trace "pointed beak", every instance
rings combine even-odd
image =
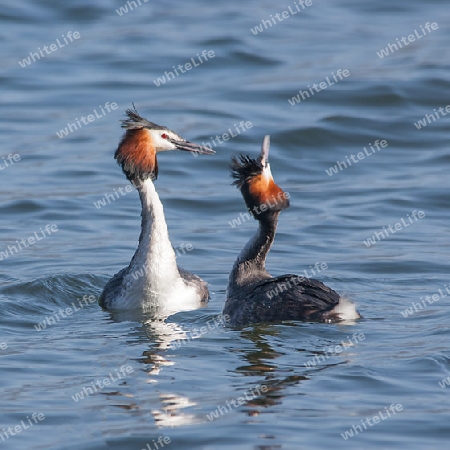
[[[266,135],[263,140],[262,146],[261,148],[261,152],[260,156],[263,167],[267,167],[269,163],[268,159],[269,157],[270,137],[270,135]]]
[[[197,144],[186,141],[180,141],[172,139],[169,141],[175,145],[177,149],[194,153],[203,154],[207,154],[212,155],[216,153],[215,151],[207,147]]]

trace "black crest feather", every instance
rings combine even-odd
[[[138,129],[147,128],[157,130],[167,130],[167,128],[156,124],[151,122],[139,115],[135,106],[133,102],[133,108],[127,109],[125,112],[128,117],[128,119],[121,120],[122,128],[131,129]]]
[[[238,156],[233,156],[231,164],[231,175],[234,180],[232,184],[236,186],[240,189],[247,182],[252,178],[262,173],[263,171],[263,166],[261,162],[261,158],[255,159],[245,155],[240,155]]]

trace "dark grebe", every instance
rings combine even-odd
[[[128,109],[126,113],[129,119],[122,121],[122,127],[127,129],[115,153],[115,158],[120,165],[128,179],[138,190],[142,205],[142,226],[138,247],[128,267],[120,271],[107,283],[99,300],[100,305],[105,309],[124,310],[140,308],[166,315],[183,310],[196,309],[209,299],[207,284],[197,276],[182,269],[177,266],[175,253],[170,241],[162,204],[157,193],[153,181],[158,175],[157,152],[179,150],[205,154],[215,154],[211,149],[189,142],[167,128],[148,121],[140,116],[137,111]]]
[[[286,320],[336,321],[348,319],[355,319],[360,317],[352,303],[319,281],[289,274],[274,278],[266,270],[265,261],[274,239],[280,212],[289,207],[288,196],[274,183],[268,160],[270,137],[265,135],[259,159],[253,159],[247,156],[233,157],[231,167],[235,185],[240,189],[250,214],[259,222],[258,231],[249,241],[236,260],[229,278],[226,303],[222,314],[230,315],[230,323],[234,325],[244,325],[263,322],[274,322]]]

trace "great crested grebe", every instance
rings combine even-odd
[[[274,239],[280,212],[289,207],[288,197],[273,179],[268,160],[270,137],[265,135],[259,159],[253,159],[247,156],[233,157],[231,167],[235,185],[240,189],[249,212],[260,223],[257,232],[249,241],[239,255],[230,274],[227,292],[227,298],[223,313],[230,316],[230,325],[246,325],[254,323],[273,322],[288,320],[305,320],[329,322],[350,319],[355,319],[360,317],[353,304],[319,281],[290,274],[273,278],[266,270],[265,261]]]
[[[118,273],[107,283],[99,300],[99,304],[106,309],[121,310],[142,309],[146,311],[154,311],[167,315],[178,311],[196,309],[209,299],[207,283],[197,276],[182,269],[177,266],[175,253],[170,241],[162,204],[153,183],[158,174],[157,153],[162,151],[181,150],[204,154],[215,154],[213,150],[203,146],[189,142],[167,128],[148,121],[140,116],[135,109],[126,111],[128,119],[122,121],[122,127],[127,129],[115,153],[115,158],[128,179],[138,190],[142,206],[142,224],[138,247],[129,265]]]

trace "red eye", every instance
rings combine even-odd
[[[167,139],[170,137],[166,134],[164,133],[160,136],[162,137],[160,138]]]

